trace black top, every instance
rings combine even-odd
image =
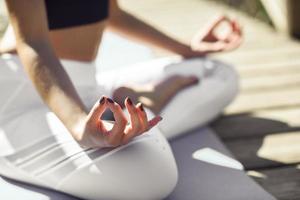
[[[82,25],[86,24],[93,23],[103,20],[107,18],[109,13],[109,0],[45,0],[46,7],[48,20],[48,26],[50,30]]]

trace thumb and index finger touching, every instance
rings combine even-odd
[[[127,119],[120,106],[115,102],[111,103],[112,100],[104,96],[102,96],[100,100],[96,103],[95,104],[91,110],[88,116],[88,122],[96,124],[102,129],[100,131],[106,132],[119,133],[124,133],[127,123]],[[106,109],[110,109],[113,113],[115,120],[112,130],[108,130],[104,127],[106,126],[101,126],[101,117],[105,111]],[[149,128],[151,128],[158,124],[158,123],[162,118],[159,116],[157,116],[147,122],[149,123]]]

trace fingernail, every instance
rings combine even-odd
[[[199,83],[200,81],[197,77],[193,82],[195,83]]]
[[[143,104],[140,104],[139,107],[139,108],[143,113],[144,111]]]
[[[133,105],[133,104],[132,100],[128,97],[127,98],[127,102],[129,105]]]
[[[191,79],[194,83],[195,82],[199,80],[197,77],[191,77]]]
[[[103,96],[99,101],[99,102],[102,106],[105,102],[106,98]]]
[[[112,99],[108,98],[107,97],[107,101],[110,103],[114,103],[114,101]]]

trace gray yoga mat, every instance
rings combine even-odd
[[[79,199],[66,194],[43,188],[38,187],[24,183],[19,182],[12,180],[6,178],[0,177],[0,199],[6,200],[21,200],[19,199],[26,200],[79,200]]]
[[[270,195],[246,175],[244,171],[233,168],[231,167],[239,167],[238,163],[231,160],[226,160],[226,156],[233,157],[211,129],[207,128],[203,128],[191,132],[181,137],[175,139],[170,142],[177,161],[179,172],[179,181],[174,191],[166,200],[242,200],[274,200],[275,198]],[[78,198],[50,190],[6,179],[0,177],[0,199],[44,200],[76,200]],[[200,149],[200,153],[196,160],[191,156]],[[225,167],[220,165],[228,166]],[[209,162],[207,162],[207,157]]]
[[[211,129],[207,128],[204,128],[195,130],[181,137],[175,139],[170,142],[178,165],[179,177],[178,184],[173,192],[166,200],[237,200],[274,200],[275,198],[268,193],[249,177],[240,169],[236,169],[240,167],[240,165],[237,161],[231,160],[232,156],[223,144]],[[198,160],[191,156],[198,150]],[[210,163],[200,160],[208,160]]]

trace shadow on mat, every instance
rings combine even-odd
[[[292,149],[285,152],[286,148],[279,147],[276,149],[277,145],[282,142],[288,148],[294,140],[294,146],[297,145],[298,136],[300,133],[300,126],[290,126],[287,122],[258,117],[254,117],[249,113],[233,115],[220,118],[213,123],[212,126],[214,130],[237,159],[244,165],[246,170],[254,170],[247,173],[265,189],[276,197],[282,197],[282,194],[289,194],[289,197],[294,199],[300,196],[298,192],[300,172],[300,167],[296,165],[300,161],[295,151],[294,159],[291,159]],[[261,150],[267,150],[266,154],[261,156]],[[272,138],[277,141],[270,145]],[[288,142],[284,140],[286,136],[289,137]],[[282,187],[285,183],[285,185],[289,184],[289,187]],[[281,176],[277,175],[281,172]],[[296,137],[295,139],[290,139]]]
[[[45,188],[36,186],[26,183],[24,183],[14,180],[4,177],[0,176],[0,178],[1,178],[6,182],[13,185],[13,186],[18,187],[22,189],[28,190],[42,195],[42,196],[46,196],[45,197],[41,199],[55,200],[81,200],[80,198],[72,196],[68,194],[63,194],[65,193],[60,192]]]
[[[275,136],[286,135],[293,132],[300,131],[300,126],[291,126],[285,122],[269,119],[251,116],[251,113],[243,113],[245,114],[230,115],[225,117],[221,117],[212,124],[213,129],[225,144],[228,148],[245,167],[246,170],[260,169],[265,168],[275,167],[293,164],[295,163],[291,162],[281,162],[280,158],[272,159],[259,155],[260,151],[265,146],[266,140]],[[269,154],[272,154],[272,149],[270,149]],[[282,152],[283,154],[287,152]]]

